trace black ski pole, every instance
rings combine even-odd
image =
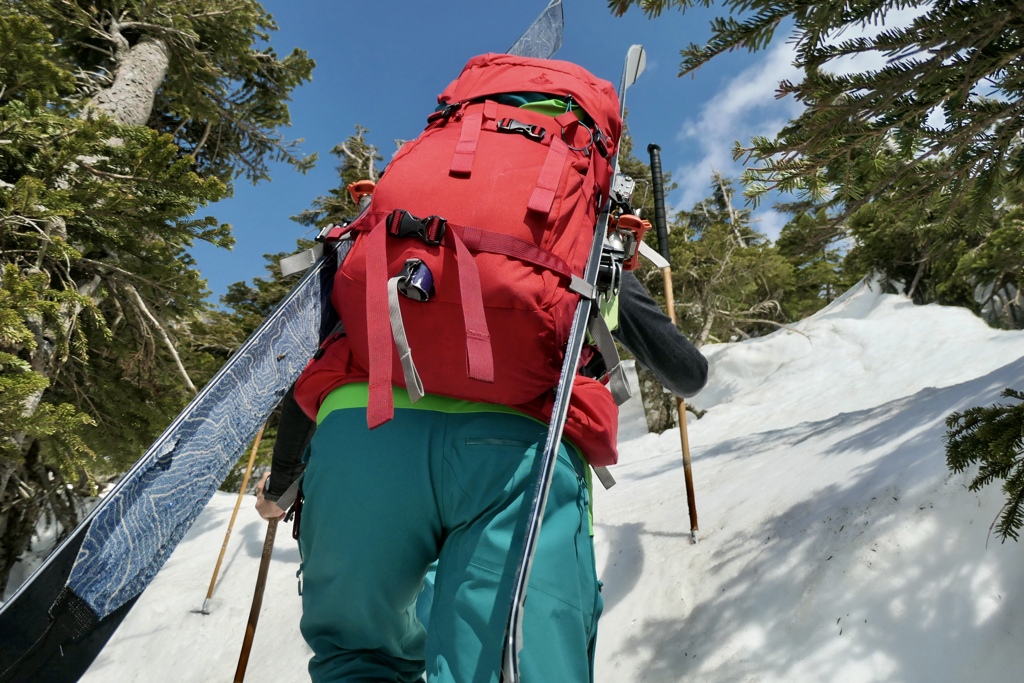
[[[664,200],[664,181],[659,146],[653,143],[648,145],[653,186],[655,227],[657,232],[659,251],[667,263],[670,257],[668,241],[668,234]],[[698,540],[698,523],[686,418],[686,407],[683,398],[676,397],[677,404],[685,484],[691,529],[691,538],[695,544]],[[673,288],[670,264],[662,268],[667,312],[673,324],[677,323],[674,305]]]

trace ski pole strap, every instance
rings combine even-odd
[[[388,293],[389,315],[392,332],[403,370],[405,382],[410,400],[414,403],[424,396],[424,392],[422,382],[413,360],[411,350],[403,323],[399,299],[399,284],[404,275],[398,275],[388,280]]]
[[[608,374],[608,386],[618,406],[623,405],[632,395],[624,369],[617,351],[614,339],[604,318],[598,315],[592,315],[588,322],[588,331],[598,347],[606,366]]]
[[[601,467],[592,467],[593,471],[595,475],[601,483],[604,489],[609,489],[615,485],[616,481],[608,468],[603,466]]]

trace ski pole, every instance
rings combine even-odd
[[[237,667],[234,678],[234,683],[242,683],[244,678],[262,604],[262,600],[274,544],[278,519],[272,519],[268,523],[254,595]]]
[[[656,231],[658,236],[658,249],[667,263],[670,258],[664,200],[664,184],[660,153],[660,147],[654,143],[647,145],[650,154]],[[678,413],[685,484],[691,529],[691,538],[695,544],[698,540],[698,523],[690,455],[685,402],[682,398],[676,397]],[[674,305],[673,289],[670,264],[662,268],[667,312],[674,326],[677,322]]]
[[[216,583],[236,517],[250,478],[256,455],[267,423],[260,427],[254,440],[248,462],[233,512],[228,525],[225,536],[202,607],[198,612],[205,615],[209,614],[208,606],[214,592]]]

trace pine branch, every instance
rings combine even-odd
[[[998,479],[1004,480],[1003,491],[1007,499],[1000,513],[996,532],[1004,541],[1008,538],[1018,540],[1019,529],[1024,523],[1024,392],[1007,388],[1003,393],[1003,397],[1015,399],[1017,404],[998,404],[988,407],[974,407],[947,417],[946,452],[947,464],[951,471],[960,473],[977,463],[979,469],[969,485],[970,490],[977,491]]]

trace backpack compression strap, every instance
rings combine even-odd
[[[411,215],[399,209],[381,220],[369,230],[366,254],[367,292],[367,324],[369,348],[369,399],[367,409],[368,428],[372,429],[391,420],[395,414],[392,390],[392,340],[393,330],[388,299],[387,240],[389,233],[398,236],[410,236],[402,233],[402,228],[408,226]],[[460,294],[464,321],[469,377],[484,382],[494,382],[494,364],[489,332],[484,311],[479,272],[469,249],[455,231],[447,230],[442,219],[431,217],[422,221],[411,220],[423,227],[422,238],[430,244],[443,244],[455,249],[458,266]]]
[[[459,141],[456,146],[449,169],[450,174],[468,177],[472,174],[473,164],[482,131],[521,134],[531,140],[548,146],[548,151],[527,205],[528,210],[547,215],[553,207],[559,184],[570,150],[583,153],[591,158],[591,172],[597,155],[605,156],[606,148],[603,144],[604,136],[598,128],[591,129],[581,122],[576,114],[571,111],[552,118],[552,132],[541,126],[529,125],[510,118],[498,120],[498,105],[493,99],[482,102],[482,110],[472,110],[463,115]],[[430,121],[444,126],[453,111],[463,105],[452,105],[446,113]],[[580,143],[580,147],[573,146],[574,141]]]
[[[395,337],[404,337],[404,327],[395,318],[395,297],[388,294],[394,284],[388,276],[387,237],[418,237],[429,244],[442,245],[455,249],[465,330],[469,377],[484,382],[494,382],[494,362],[484,309],[479,272],[471,252],[485,252],[505,255],[554,272],[571,284],[577,279],[566,262],[556,255],[526,240],[469,226],[455,225],[435,216],[419,219],[400,209],[387,214],[368,212],[360,219],[346,227],[345,231],[365,232],[368,242],[366,252],[367,303],[367,330],[369,346],[369,399],[367,409],[368,426],[372,429],[392,419],[394,414],[392,387],[392,339],[405,346],[399,350],[407,384],[412,382],[413,392],[422,392],[407,343]]]

